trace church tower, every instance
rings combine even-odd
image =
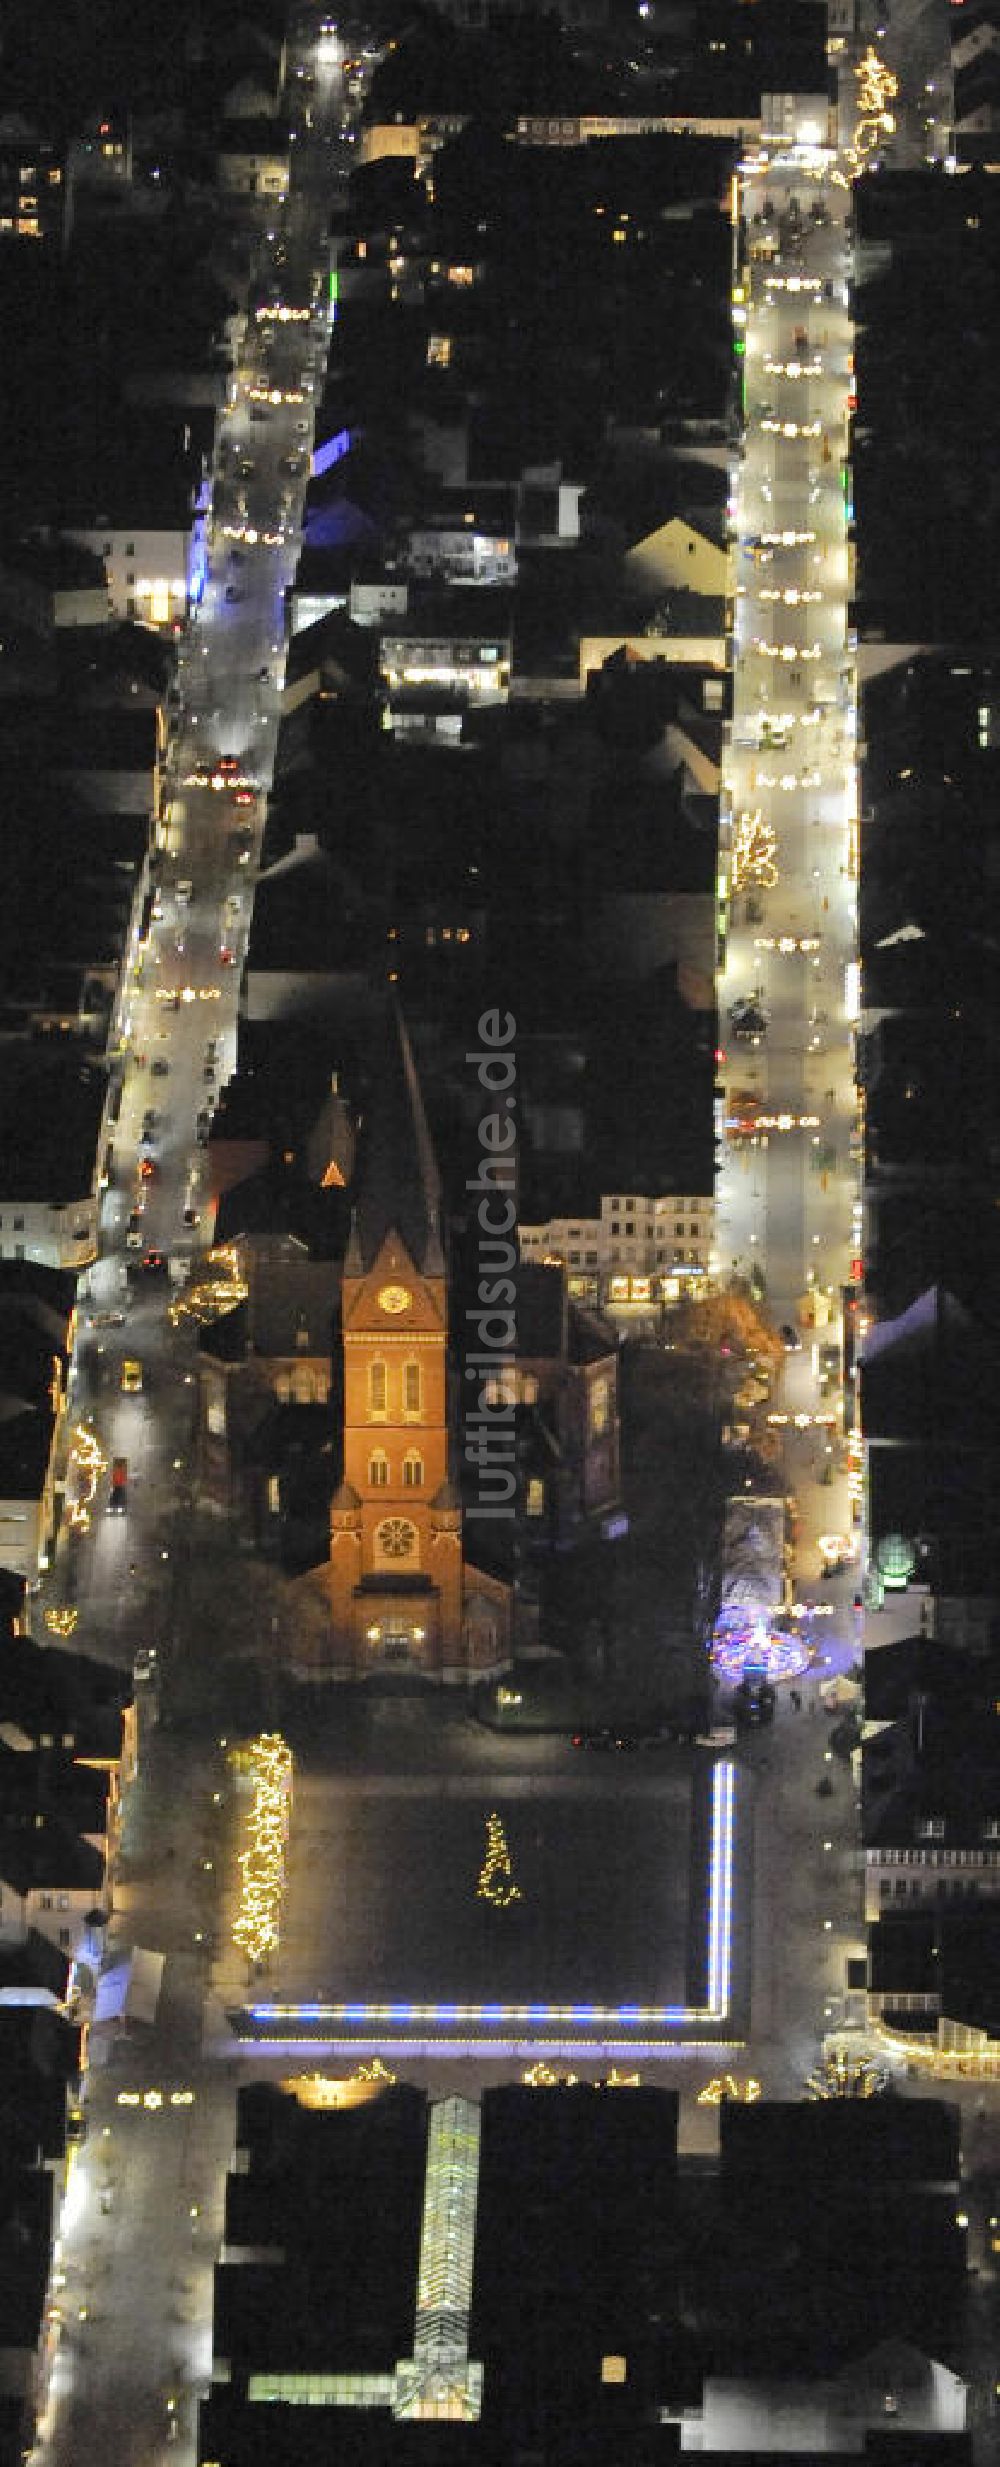
[[[386,1050],[361,1129],[358,1170],[351,1188],[353,1223],[341,1281],[344,1376],[343,1479],[331,1505],[329,1585],[333,1675],[347,1679],[372,1675],[381,1669],[409,1670],[437,1682],[465,1683],[470,1675],[464,1616],[461,1506],[451,1482],[448,1361],[448,1282],[441,1237],[439,1181],[410,1047],[399,1014],[389,1014]]]

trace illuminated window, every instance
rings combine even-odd
[[[370,1457],[368,1465],[368,1480],[371,1487],[388,1487],[389,1479],[389,1461],[383,1450],[375,1450]]]
[[[418,1488],[423,1486],[424,1470],[423,1460],[419,1453],[411,1450],[403,1458],[403,1487]]]
[[[387,1410],[387,1369],[384,1360],[376,1359],[369,1364],[368,1381],[368,1404],[370,1417],[385,1417]]]
[[[528,1480],[526,1506],[528,1515],[532,1517],[540,1517],[544,1512],[544,1481],[538,1477],[533,1477]]]
[[[395,1561],[413,1557],[416,1551],[417,1535],[415,1527],[406,1519],[399,1517],[387,1517],[377,1526],[375,1537],[378,1553],[384,1560]]]
[[[422,1410],[422,1388],[421,1369],[418,1362],[410,1361],[403,1364],[402,1383],[403,1412],[407,1416],[419,1416]]]

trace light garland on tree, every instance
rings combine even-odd
[[[90,1510],[95,1497],[98,1483],[107,1466],[107,1460],[93,1431],[81,1422],[75,1426],[71,1438],[67,1474],[67,1521],[71,1529],[84,1532],[90,1528]]]
[[[277,1946],[285,1875],[285,1863],[292,1784],[292,1753],[280,1733],[261,1734],[251,1746],[250,1759],[254,1796],[248,1824],[248,1842],[239,1859],[241,1874],[240,1902],[232,1933],[234,1943],[250,1963],[258,1963]]]
[[[888,107],[898,95],[899,79],[879,58],[870,44],[855,72],[857,87],[856,106],[858,114],[852,142],[847,151],[847,159],[854,174],[859,173],[876,149],[882,136],[895,133],[896,116]]]
[[[494,1810],[487,1818],[487,1836],[486,1853],[477,1883],[477,1897],[490,1902],[496,1908],[505,1909],[522,1898],[520,1889],[513,1879],[511,1859],[502,1820]]]
[[[830,2055],[821,2067],[806,2079],[806,2095],[814,2101],[836,2099],[869,2099],[882,2095],[886,2088],[886,2078],[883,2068],[872,2058],[849,2055],[842,2049]]]
[[[765,819],[761,809],[743,810],[737,818],[732,851],[732,887],[734,894],[751,883],[765,889],[773,889],[778,883],[777,850],[777,836],[773,825]]]
[[[231,1247],[219,1247],[209,1252],[207,1259],[208,1276],[198,1283],[189,1286],[169,1305],[170,1324],[176,1328],[191,1320],[200,1326],[208,1325],[247,1299],[248,1285],[241,1272],[236,1251]]]

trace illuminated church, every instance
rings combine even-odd
[[[453,1469],[448,1273],[442,1238],[440,1184],[416,1073],[404,1028],[397,1015],[388,1022],[386,1053],[361,1130],[357,1169],[351,1185],[352,1219],[342,1278],[343,1474],[331,1504],[329,1565],[323,1579],[329,1606],[329,1666],[319,1675],[350,1681],[388,1671],[409,1672],[439,1684],[470,1684],[506,1669],[512,1654],[512,1589],[508,1581],[472,1565],[464,1551],[462,1505]]]

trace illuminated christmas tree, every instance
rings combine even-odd
[[[477,1895],[499,1909],[504,1909],[521,1898],[520,1889],[513,1879],[510,1855],[502,1822],[497,1812],[492,1812],[487,1819],[487,1836],[486,1853],[477,1883]]]

